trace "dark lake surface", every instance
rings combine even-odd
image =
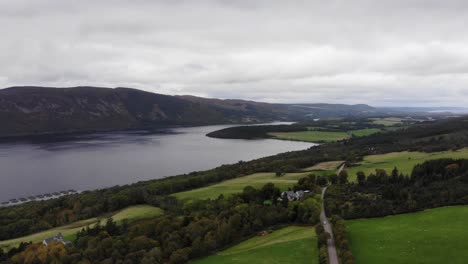
[[[315,144],[309,143],[268,139],[256,140],[234,140],[209,138],[204,134],[229,126],[206,126],[202,127],[179,128],[164,130],[157,133],[140,132],[116,133],[107,133],[75,136],[67,138],[49,138],[45,140],[26,142],[0,143],[0,202],[8,199],[72,189],[81,190],[87,190],[126,184],[213,168],[222,164],[228,164],[237,162],[241,160],[246,161],[283,152],[306,149]]]

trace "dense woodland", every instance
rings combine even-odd
[[[331,186],[327,192],[326,201],[326,209],[329,214],[336,214],[348,219],[375,217],[412,212],[443,206],[468,204],[468,160],[439,159],[430,161],[415,166],[410,176],[401,175],[396,167],[389,176],[385,170],[378,170],[374,173],[366,176],[362,172],[358,173],[358,184],[340,184]]]
[[[318,222],[321,209],[321,203],[319,195],[313,192],[296,201],[289,202],[286,198],[279,203],[280,191],[271,183],[258,190],[247,186],[242,193],[226,198],[222,196],[214,200],[198,200],[188,203],[180,203],[175,206],[168,200],[160,202],[171,204],[163,207],[174,208],[163,216],[130,224],[117,225],[112,219],[108,219],[105,223],[83,229],[77,236],[72,247],[67,249],[60,243],[48,247],[40,246],[36,244],[28,246],[19,253],[16,249],[6,255],[11,259],[7,263],[149,263],[184,263],[188,260],[205,256],[254,235],[267,228],[274,228],[286,224],[314,224]]]

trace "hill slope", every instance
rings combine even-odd
[[[13,87],[0,90],[0,136],[12,136],[51,133],[83,132],[154,128],[164,126],[221,124],[228,123],[244,123],[265,122],[281,120],[300,120],[323,114],[346,115],[363,111],[368,112],[372,107],[320,104],[320,110],[310,106],[262,103],[242,100],[229,100],[211,99],[188,96],[172,96],[157,94],[129,88],[109,88],[87,87],[55,88],[27,86],[23,87]]]
[[[127,88],[118,88],[114,89],[91,87],[55,88],[31,87],[14,87],[0,90],[0,136],[38,134],[46,133],[77,132],[150,128],[175,125],[202,125],[228,123],[255,122],[260,122],[276,120],[284,117],[258,106],[254,102],[245,103],[246,107],[230,107],[189,100],[179,97],[158,94]]]

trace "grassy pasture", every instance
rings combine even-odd
[[[404,174],[411,174],[413,167],[417,164],[430,160],[445,158],[453,158],[455,159],[468,158],[468,148],[464,148],[456,151],[448,151],[428,153],[420,152],[396,152],[384,154],[366,156],[363,161],[358,166],[347,169],[350,180],[355,180],[357,171],[363,171],[367,175],[376,171],[374,169],[385,169],[389,174],[395,166]]]
[[[317,240],[314,228],[310,227],[301,227],[291,226],[275,231],[268,235],[261,237],[257,236],[209,257],[190,262],[194,264],[213,264],[221,263],[225,264],[250,263],[268,264],[271,263],[293,263],[297,264],[314,263],[318,263],[318,257]]]
[[[314,128],[315,130],[304,131],[298,132],[277,132],[269,133],[269,135],[273,136],[279,139],[292,140],[296,141],[319,142],[333,142],[341,140],[350,138],[352,136],[360,137],[362,136],[366,136],[382,131],[379,129],[374,129],[376,128],[368,129],[354,130],[346,132],[336,132],[324,131],[316,130],[319,128]]]
[[[465,263],[468,258],[468,248],[466,221],[468,217],[468,206],[453,206],[427,210],[422,212],[377,218],[346,221],[350,246],[357,263],[365,264],[370,263],[391,264],[420,263],[428,264],[445,263],[460,264]]]
[[[201,199],[216,198],[222,194],[226,196],[229,195],[242,192],[245,186],[250,186],[261,189],[265,184],[270,182],[276,184],[274,185],[282,190],[284,190],[296,184],[298,179],[304,177],[309,174],[309,172],[299,173],[288,173],[282,176],[278,177],[272,172],[268,173],[257,173],[225,181],[212,185],[188,191],[176,193],[174,196],[180,199],[192,199],[196,198]]]
[[[55,236],[59,231],[68,240],[74,240],[76,233],[86,226],[96,224],[100,220],[105,222],[106,218],[112,216],[115,222],[120,222],[124,219],[128,219],[130,221],[134,221],[158,216],[163,214],[163,212],[160,208],[154,207],[147,205],[138,205],[129,207],[110,215],[106,215],[98,218],[93,218],[79,221],[72,223],[68,225],[58,227],[22,237],[3,241],[0,241],[0,248],[10,248],[16,246],[21,242],[39,242],[48,237]]]

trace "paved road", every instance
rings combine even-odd
[[[332,264],[339,264],[336,248],[335,243],[333,232],[331,227],[327,219],[324,208],[324,202],[322,205],[322,211],[320,215],[320,220],[322,224],[325,222],[324,227],[325,231],[330,234],[331,238],[327,241],[327,245],[329,258],[329,263]],[[324,201],[324,197],[326,190],[329,187],[324,187],[322,190],[322,201]]]

